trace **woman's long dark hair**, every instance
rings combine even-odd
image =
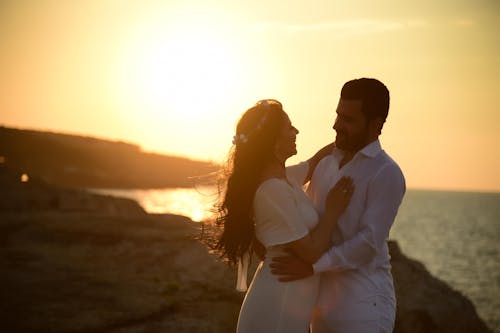
[[[216,211],[216,224],[223,231],[218,235],[215,248],[221,256],[227,258],[230,263],[235,263],[247,252],[252,252],[252,246],[255,235],[253,215],[253,202],[255,193],[260,183],[264,169],[274,157],[274,147],[285,118],[281,103],[275,100],[261,100],[243,114],[237,125],[233,144],[226,165],[226,169],[218,202],[215,207]]]

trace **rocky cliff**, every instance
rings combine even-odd
[[[184,217],[168,215],[148,215],[133,201],[93,195],[80,191],[52,187],[41,181],[18,182],[18,174],[3,171],[0,194],[0,319],[3,332],[105,332],[114,333],[137,332],[186,332],[215,333],[234,332],[239,308],[244,295],[235,291],[236,271],[217,259],[199,240],[201,224],[195,223]],[[431,275],[422,264],[406,257],[395,242],[389,242],[398,303],[395,333],[435,332],[489,332],[468,299]]]

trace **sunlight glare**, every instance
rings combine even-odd
[[[210,119],[223,107],[225,97],[235,91],[237,85],[240,70],[235,52],[235,44],[231,42],[230,36],[212,22],[208,23],[198,18],[187,22],[164,25],[157,25],[153,24],[136,35],[136,39],[128,49],[127,59],[125,67],[130,76],[122,84],[123,98],[130,102],[144,115],[155,121],[161,120],[176,121],[182,124],[184,119],[194,117]]]

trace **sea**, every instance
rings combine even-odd
[[[414,190],[409,189],[405,196],[390,234],[390,239],[396,240],[404,254],[423,263],[434,276],[444,281],[454,289],[459,291],[473,302],[479,315],[494,332],[500,333],[500,193],[487,193],[440,191]],[[178,188],[137,190],[92,189],[99,193],[135,199],[148,213],[169,213],[187,216],[194,221],[202,221],[210,216],[214,201],[217,196],[216,188],[207,186],[194,188]]]

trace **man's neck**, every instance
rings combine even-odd
[[[349,150],[342,150],[344,154],[344,155],[341,161],[340,160],[339,169],[340,169],[346,164],[360,151],[377,140],[378,140],[378,137],[377,137],[367,141],[369,142],[366,144],[361,148],[357,150],[347,151]]]
[[[339,164],[339,169],[340,169],[346,164],[350,161],[351,161],[354,156],[357,152],[358,151],[344,151],[344,155],[342,159]]]

